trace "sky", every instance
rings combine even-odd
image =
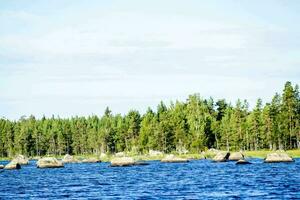
[[[285,81],[290,81],[294,84],[300,84],[300,1],[294,0],[185,0],[153,0],[149,1],[141,0],[91,0],[87,1],[73,0],[48,0],[43,1],[33,0],[22,1],[14,0],[0,0],[0,118],[17,119],[24,115],[69,117],[74,116],[102,115],[107,105],[115,113],[125,114],[131,109],[135,109],[143,113],[149,106],[154,109],[161,100],[166,102],[186,100],[190,94],[198,93],[204,98],[225,99],[233,104],[239,99],[247,99],[253,108],[258,97],[268,102],[276,92],[282,92]]]

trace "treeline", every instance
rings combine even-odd
[[[31,156],[50,154],[59,155],[68,154],[98,154],[102,152],[107,152],[111,153],[125,151],[144,153],[152,149],[167,152],[175,151],[180,152],[197,152],[210,148],[233,150],[288,149],[300,148],[300,101],[298,84],[294,87],[290,82],[286,82],[282,95],[276,93],[271,102],[263,105],[262,100],[258,99],[255,107],[250,112],[247,100],[238,100],[234,106],[222,99],[215,102],[212,98],[204,99],[197,95],[192,95],[184,102],[177,101],[167,106],[162,102],[157,106],[156,112],[150,109],[143,115],[133,109],[124,116],[118,114],[114,116],[107,107],[103,116],[99,117],[95,115],[87,117],[74,117],[66,119],[52,117],[37,119],[33,116],[27,118],[23,117],[17,121],[13,121],[5,119],[0,119],[0,156],[5,157],[19,153]]]

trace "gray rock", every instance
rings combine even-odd
[[[135,165],[135,162],[133,158],[129,157],[117,157],[111,160],[111,166],[114,167],[119,167],[130,166]]]
[[[232,161],[236,161],[244,159],[244,155],[240,152],[233,152],[232,154],[231,152],[228,160]]]
[[[228,152],[218,152],[214,158],[212,160],[215,162],[226,162],[228,159],[230,155],[230,153]]]
[[[60,161],[53,157],[44,157],[46,158],[42,158],[38,160],[36,164],[37,166],[37,168],[59,168],[64,167],[63,162]]]
[[[4,165],[0,165],[0,169],[3,169],[5,166]]]
[[[7,164],[4,168],[5,169],[10,170],[17,169],[21,169],[21,165],[18,163],[14,161],[11,161],[11,162]]]
[[[284,162],[294,162],[293,158],[292,158],[287,154],[284,152],[276,152],[268,154],[264,161],[266,163]]]
[[[29,164],[29,159],[23,155],[16,155],[18,156],[14,157],[12,161],[17,163],[21,165],[25,165]]]

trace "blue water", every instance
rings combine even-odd
[[[300,160],[297,158],[295,163],[283,163],[265,164],[259,159],[253,159],[251,165],[237,165],[233,162],[219,163],[213,163],[208,160],[197,160],[186,163],[161,163],[157,161],[150,161],[151,165],[115,168],[109,167],[109,163],[81,164],[65,164],[65,168],[51,169],[37,169],[33,160],[29,166],[22,166],[22,170],[0,170],[0,199],[240,199],[281,199],[300,198]]]

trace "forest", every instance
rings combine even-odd
[[[237,100],[234,105],[224,99],[215,101],[211,98],[205,100],[198,94],[190,95],[185,102],[172,102],[167,106],[164,102],[160,102],[155,111],[149,108],[142,116],[137,110],[131,110],[125,115],[117,114],[113,115],[108,107],[102,116],[95,116],[81,117],[77,116],[69,118],[52,117],[48,118],[44,117],[38,119],[33,116],[22,117],[18,120],[9,120],[5,118],[0,118],[0,157],[10,157],[20,153],[28,156],[61,155],[68,153],[78,155],[123,152],[146,153],[150,150],[159,150],[167,153],[172,152],[191,152],[195,153],[212,148],[235,151],[242,150],[255,150],[268,149],[272,150],[283,149],[300,149],[300,106],[299,85],[293,86],[291,82],[286,82],[282,94],[276,93],[270,102],[263,104],[262,100],[258,99],[255,106],[250,110],[247,100]]]

